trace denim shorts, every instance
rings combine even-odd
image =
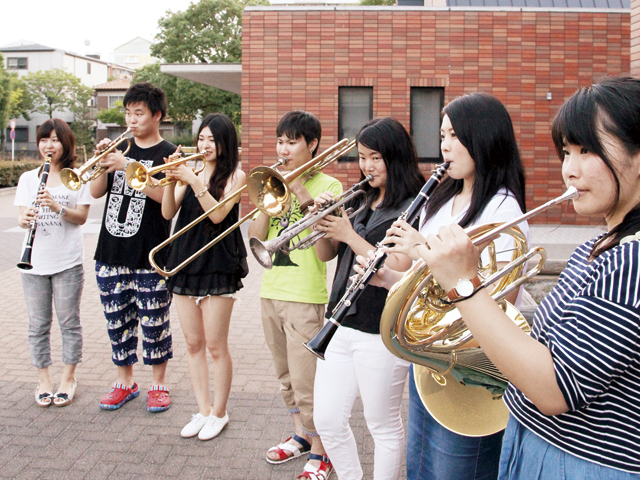
[[[510,417],[505,434],[501,454],[499,480],[640,480],[640,474],[635,474],[618,470],[581,459],[552,445],[525,427],[513,417]]]

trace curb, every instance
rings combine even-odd
[[[0,188],[0,197],[5,196],[11,195],[15,195],[15,194],[17,187],[8,187],[4,188]]]

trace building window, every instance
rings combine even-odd
[[[124,97],[124,96],[121,95],[117,96],[110,95],[108,98],[108,108],[110,109],[116,107],[116,103],[118,102],[122,102]],[[120,106],[122,106],[121,103]]]
[[[26,57],[8,57],[7,60],[7,68],[10,69],[27,69],[28,67],[28,58]]]
[[[29,132],[28,127],[24,126],[24,127],[17,126],[15,129],[15,142],[24,142],[24,143],[28,142],[28,134]],[[6,139],[9,143],[11,141],[10,136],[11,129],[7,127],[6,132]]]
[[[125,63],[139,63],[139,57],[137,56],[126,56],[125,59]]]
[[[360,128],[373,118],[373,87],[339,87],[338,139],[348,138],[353,141]],[[357,158],[357,152],[353,149],[346,157],[350,160]]]
[[[440,161],[440,113],[444,107],[444,88],[440,87],[412,87],[410,91],[411,102],[410,113],[411,135],[414,141],[419,159],[421,161],[434,163]]]
[[[91,63],[88,62],[87,65],[87,74],[91,74]]]

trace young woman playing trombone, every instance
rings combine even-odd
[[[236,293],[243,286],[241,280],[248,272],[245,249],[240,230],[236,230],[168,280],[168,288],[173,294],[187,346],[187,357],[191,379],[199,411],[181,431],[183,437],[197,436],[201,440],[209,440],[218,435],[229,421],[226,406],[232,379],[232,362],[228,347],[229,324]],[[180,209],[176,225],[177,231],[215,206],[226,197],[246,184],[245,174],[238,167],[238,145],[235,127],[226,114],[208,114],[203,120],[198,133],[198,151],[205,151],[206,168],[196,175],[191,168],[183,164],[166,170],[167,180],[176,180],[167,186],[162,202],[162,213],[165,219],[172,219]],[[228,202],[173,242],[168,255],[167,266],[173,268],[202,247],[206,243],[238,220],[240,196],[236,200]],[[212,355],[213,363],[214,401],[212,406],[210,395],[207,350]],[[176,186],[177,179],[184,182],[184,186]]]
[[[51,162],[46,187],[39,191],[41,167],[22,174],[19,180],[14,205],[19,206],[18,225],[27,230],[33,222],[37,222],[31,260],[32,268],[22,272],[21,276],[29,320],[29,342],[32,363],[38,370],[38,384],[35,395],[35,403],[42,407],[69,405],[73,400],[76,388],[75,370],[82,357],[82,327],[80,321],[80,303],[84,282],[82,225],[86,222],[91,202],[91,197],[88,186],[84,184],[78,191],[71,191],[64,187],[60,178],[60,172],[63,168],[72,167],[75,162],[75,139],[69,126],[59,118],[45,121],[38,129],[37,138],[39,153],[44,160],[50,154]],[[61,380],[55,396],[49,367],[52,363],[50,349],[50,332],[52,321],[52,302],[55,307],[61,331],[63,371]]]

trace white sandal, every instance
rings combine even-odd
[[[53,403],[58,407],[62,407],[70,404],[73,400],[77,386],[77,382],[74,378],[71,389],[70,393],[56,393],[53,397]]]
[[[39,394],[39,389],[40,383],[38,383],[35,390],[35,403],[39,406],[44,408],[48,407],[52,404],[53,400],[53,394],[50,392],[46,392]]]

